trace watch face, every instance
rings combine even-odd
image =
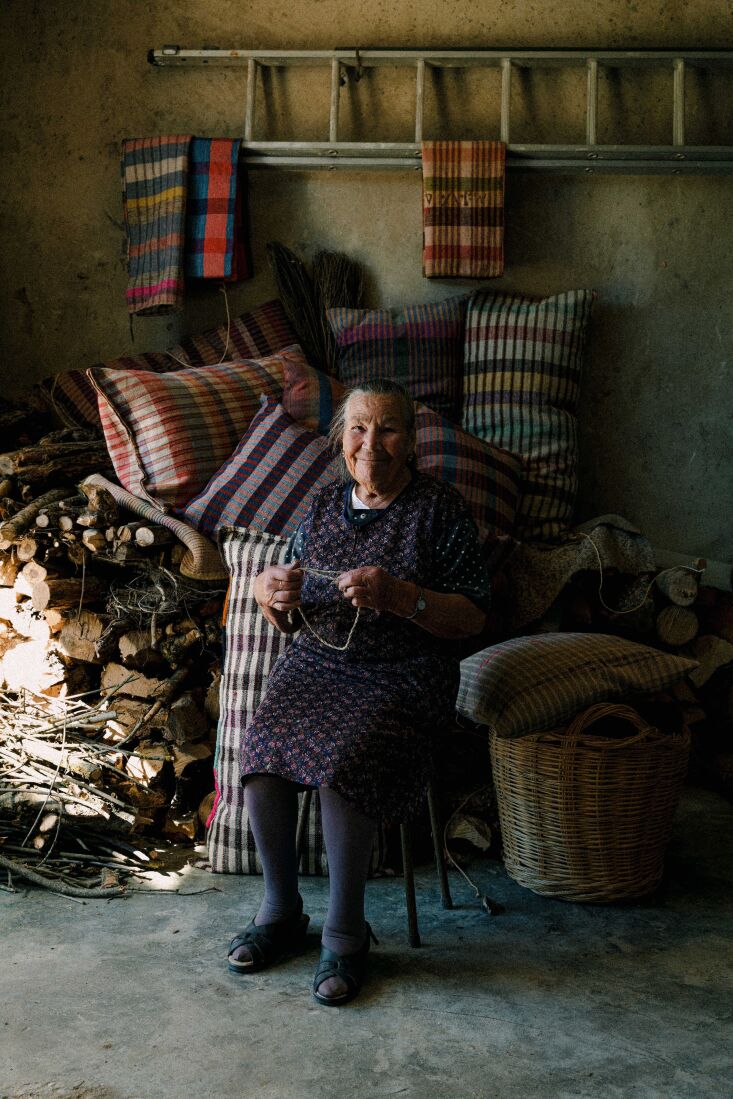
[[[418,596],[416,606],[416,612],[420,612],[425,610],[426,606],[426,601],[423,594],[421,592]]]

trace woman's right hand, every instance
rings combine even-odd
[[[254,588],[255,598],[267,620],[282,632],[293,632],[298,626],[291,621],[289,614],[300,606],[303,575],[299,560],[286,565],[275,565],[266,567],[256,578]]]

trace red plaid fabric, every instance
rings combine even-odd
[[[504,269],[504,201],[506,146],[501,142],[481,141],[426,141],[422,145],[423,201],[423,272],[426,277],[451,277],[484,278],[501,276]]]
[[[165,352],[144,353],[138,356],[125,356],[94,365],[110,369],[151,371],[163,374],[181,369],[181,363],[192,366],[211,365],[221,362],[226,346],[226,361],[267,356],[297,342],[295,335],[279,300],[275,299],[231,320],[227,347],[227,325],[222,325],[196,336],[188,336],[178,345]],[[73,370],[43,380],[40,391],[66,426],[88,428],[102,431],[96,392],[85,371]]]
[[[482,541],[494,534],[513,534],[519,499],[522,465],[516,456],[471,435],[421,403],[416,404],[416,455],[420,470],[455,487],[464,497],[478,526]],[[326,433],[336,408],[345,391],[338,381],[316,370],[306,362],[291,360],[284,364],[283,407],[293,419],[314,431]]]
[[[327,439],[294,422],[274,398],[263,397],[258,411],[233,454],[213,476],[204,490],[181,510],[182,517],[197,529],[213,535],[220,527],[233,525],[253,527],[275,534],[290,534],[304,519],[313,495],[318,488],[337,476],[336,464]]]
[[[214,139],[193,137],[189,150],[189,185],[186,213],[185,272],[189,277],[226,279],[232,281],[250,277],[251,271],[244,221],[243,191],[247,184],[244,169],[239,169],[240,139]]]
[[[338,377],[347,387],[372,378],[389,377],[402,384],[412,396],[452,419],[459,419],[466,296],[461,296],[434,303],[405,306],[402,310],[357,310],[342,308],[328,310],[327,315],[336,340],[338,355]]]
[[[591,290],[574,290],[537,301],[523,296],[479,291],[471,298],[467,313],[464,367],[463,425],[467,431],[522,457],[524,469],[522,494],[516,534],[526,540],[546,540],[564,532],[571,521],[577,487],[577,410],[585,337],[595,295]]]
[[[279,397],[282,391],[283,358],[303,356],[297,346],[263,359],[181,370],[166,375],[95,368],[88,372],[99,396],[99,405],[105,437],[117,477],[125,488],[158,504],[181,508],[203,488],[225,459],[229,456],[257,410],[261,393]]]

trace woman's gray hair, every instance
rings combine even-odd
[[[329,428],[328,437],[333,452],[341,457],[339,472],[342,480],[348,480],[349,476],[345,462],[341,453],[343,436],[346,426],[346,414],[349,401],[355,396],[384,396],[392,399],[398,404],[402,420],[407,431],[414,432],[416,422],[415,403],[412,397],[402,385],[390,379],[380,378],[361,383],[349,389],[344,395],[336,409]],[[414,454],[408,460],[407,464],[411,471],[416,472],[416,460]]]

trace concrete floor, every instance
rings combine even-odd
[[[587,906],[540,898],[514,884],[494,862],[473,864],[480,886],[507,905],[505,914],[490,920],[477,908],[467,887],[452,879],[458,910],[444,913],[430,869],[418,874],[418,902],[424,946],[412,952],[405,944],[402,880],[377,880],[368,886],[369,916],[382,943],[374,952],[368,987],[356,1002],[340,1011],[316,1006],[308,991],[319,948],[315,928],[309,953],[250,979],[227,974],[223,957],[228,937],[257,904],[259,880],[216,877],[194,869],[161,884],[190,894],[136,894],[125,900],[81,904],[36,890],[0,895],[0,1096],[4,1099],[192,1099],[419,1096],[438,1099],[622,1097],[716,1099],[733,1094],[731,963],[732,806],[713,793],[688,788],[678,814],[664,888],[651,902],[629,906]],[[327,883],[306,878],[302,891],[316,928],[325,914]]]

